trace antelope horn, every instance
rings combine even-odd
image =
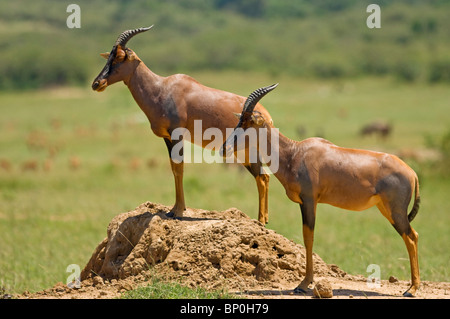
[[[270,86],[260,88],[252,92],[248,97],[244,105],[243,112],[244,113],[252,113],[256,105],[259,101],[263,97],[278,86],[278,83],[277,83]]]
[[[141,33],[147,31],[153,27],[153,25],[149,27],[138,28],[138,29],[129,30],[122,32],[116,41],[115,46],[120,45],[123,47],[125,47],[126,43],[134,36],[139,33]]]

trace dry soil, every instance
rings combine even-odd
[[[305,272],[305,254],[304,247],[267,228],[235,208],[219,212],[188,208],[181,220],[165,217],[170,207],[149,202],[145,202],[132,211],[120,214],[111,221],[107,229],[107,236],[94,250],[92,256],[81,273],[81,285],[76,288],[70,288],[62,283],[57,283],[51,288],[33,294],[27,293],[15,297],[24,298],[116,298],[126,291],[147,283],[152,276],[172,280],[180,281],[185,285],[210,289],[226,289],[249,298],[314,298],[312,289],[305,294],[294,294],[293,290],[301,281]],[[403,298],[402,294],[409,286],[409,282],[396,280],[382,281],[380,286],[368,285],[366,277],[348,274],[336,265],[326,264],[318,255],[314,253],[315,284],[325,279],[331,286],[333,299],[364,298]],[[434,299],[441,298],[450,299],[450,282],[423,282],[416,298]]]

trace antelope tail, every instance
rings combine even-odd
[[[420,204],[419,185],[417,176],[416,175],[415,182],[415,197],[413,206],[411,211],[408,215],[408,218],[409,222],[412,222],[418,212]]]

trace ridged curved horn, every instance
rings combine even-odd
[[[256,105],[261,99],[263,97],[278,86],[278,83],[277,83],[270,86],[260,88],[252,92],[248,97],[244,105],[243,112],[244,113],[252,113]]]
[[[149,27],[138,28],[138,29],[129,30],[122,32],[118,38],[117,39],[115,45],[120,45],[123,47],[125,47],[126,43],[134,36],[139,33],[141,33],[147,31],[153,27],[153,25]]]

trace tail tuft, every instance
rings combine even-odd
[[[413,207],[411,211],[408,215],[408,218],[409,222],[412,222],[418,212],[420,204],[419,185],[417,176],[416,175],[415,182],[415,196],[414,203]]]
[[[417,197],[415,200],[413,207],[411,211],[408,215],[408,219],[411,223],[417,214],[419,209],[420,203],[420,197]]]

